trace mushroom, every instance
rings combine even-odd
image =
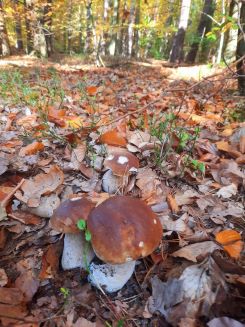
[[[70,199],[66,200],[59,205],[59,206],[54,212],[50,220],[50,226],[56,231],[61,233],[65,233],[64,242],[64,247],[62,255],[61,265],[64,270],[72,269],[78,267],[86,269],[88,265],[94,257],[94,253],[89,243],[85,239],[84,233],[79,230],[77,226],[77,223],[80,219],[87,220],[90,211],[94,208],[94,204],[85,198],[77,197]]]
[[[129,174],[133,172],[137,172],[139,165],[139,161],[137,157],[128,151],[120,148],[112,149],[104,162],[104,166],[107,170],[102,179],[102,186],[104,191],[111,194],[116,193],[123,185],[127,184]]]
[[[99,287],[104,286],[107,292],[115,292],[122,288],[130,278],[135,268],[135,260],[147,256],[153,252],[158,246],[162,237],[162,226],[156,214],[142,201],[138,199],[126,196],[115,196],[108,199],[99,205],[90,212],[87,223],[88,230],[90,231],[92,239],[91,240],[94,251],[98,258],[105,262],[105,264],[99,264],[91,263],[89,270],[89,279],[94,286]]]

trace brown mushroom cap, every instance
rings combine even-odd
[[[54,212],[50,220],[50,226],[55,230],[62,233],[78,233],[79,231],[77,225],[77,221],[80,219],[87,220],[88,216],[90,212],[95,206],[92,202],[85,198],[74,198],[63,201],[59,206]]]
[[[130,171],[137,170],[139,167],[139,161],[137,157],[128,151],[124,149],[116,148],[118,149],[113,150],[105,160],[104,163],[104,167],[112,170],[113,174],[119,176],[123,176],[128,175]]]
[[[162,226],[156,214],[142,201],[138,199],[126,196],[115,196],[105,201],[94,209],[93,209],[89,215],[87,223],[88,229],[92,236],[92,245],[95,252],[100,259],[107,263],[116,264],[124,263],[130,261],[149,255],[156,249],[159,244],[162,237]]]

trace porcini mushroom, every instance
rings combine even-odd
[[[128,176],[132,173],[137,171],[139,167],[139,161],[137,157],[128,151],[124,149],[118,148],[114,148],[116,149],[111,150],[108,155],[104,162],[104,166],[107,170],[102,179],[102,186],[104,191],[111,194],[116,193],[118,189],[126,184],[128,180]]]
[[[94,208],[94,204],[85,198],[76,197],[63,201],[59,206],[54,212],[50,220],[50,226],[58,232],[65,234],[64,241],[64,247],[62,255],[61,265],[64,270],[72,269],[78,267],[83,268],[87,268],[87,264],[89,264],[94,257],[94,253],[90,245],[86,242],[85,238],[84,233],[79,230],[77,226],[77,223],[80,219],[87,220],[90,211]]]
[[[107,292],[115,292],[122,288],[130,278],[134,270],[135,264],[135,260],[150,255],[158,246],[162,236],[162,226],[156,214],[142,201],[138,199],[126,196],[115,196],[105,201],[92,210],[89,215],[87,223],[88,230],[90,231],[92,239],[91,240],[93,248],[98,258],[106,263],[99,265],[91,263],[89,271],[90,271],[89,279],[93,285],[99,287],[104,286]]]

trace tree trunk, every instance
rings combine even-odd
[[[127,5],[127,0],[124,0],[123,9],[123,13],[121,21],[120,29],[118,39],[118,53],[122,55],[122,56],[126,56],[127,54],[127,43],[128,45],[127,38],[127,26],[126,22],[128,18],[129,14],[128,8]]]
[[[216,63],[219,64],[221,62],[222,54],[224,43],[224,34],[225,36],[224,32],[221,31],[221,33],[219,45],[217,56]],[[222,27],[225,22],[225,12],[226,14],[225,7],[225,0],[222,0],[222,22],[221,20]]]
[[[11,53],[9,41],[5,24],[4,17],[3,7],[2,4],[2,0],[0,0],[0,55],[10,55]]]
[[[43,20],[43,24],[45,29],[44,34],[45,32],[45,38],[47,46],[47,51],[49,56],[53,51],[52,36],[52,30],[51,32],[52,26],[52,0],[47,0],[47,2],[45,6],[44,7]]]
[[[67,47],[66,49],[69,54],[71,53],[72,35],[72,25],[71,27],[72,19],[72,0],[70,0],[68,1],[67,10],[68,14],[67,19]]]
[[[139,51],[139,32],[140,16],[140,12],[141,0],[137,0],[137,3],[135,11],[135,26],[134,37],[132,51],[132,56],[134,57],[138,57]]]
[[[182,0],[181,10],[179,23],[178,27],[178,31],[174,38],[169,60],[173,63],[182,61],[184,56],[183,51],[184,42],[185,34],[188,24],[189,14],[190,10],[191,0]]]
[[[206,33],[207,34],[211,29],[212,25],[212,21],[208,16],[208,15],[212,17],[214,12],[214,5],[213,0],[205,0],[204,2],[203,11],[201,15],[199,24],[197,30],[196,37],[194,41],[191,45],[191,48],[186,58],[186,62],[190,63],[194,63],[196,58],[200,43],[201,43]]]
[[[120,0],[114,0],[113,14],[112,21],[112,34],[110,43],[109,47],[109,51],[110,55],[113,55],[118,54],[118,32],[119,18]]]
[[[86,36],[85,47],[85,51],[87,54],[91,54],[93,52],[92,43],[92,0],[88,0],[88,1],[86,5]]]
[[[133,43],[134,37],[134,29],[135,11],[135,0],[131,0],[130,9],[129,21],[128,34],[128,56],[131,56],[132,54]]]
[[[245,0],[241,0],[243,1],[240,1],[241,5],[239,19],[238,23],[239,23],[238,41],[236,55],[237,59],[239,59],[244,56],[245,52]],[[238,90],[239,88],[240,95],[245,96],[245,59],[244,59],[237,64],[238,84]]]
[[[227,31],[225,34],[224,47],[223,51],[224,55],[225,58],[228,63],[233,61],[235,60],[235,56],[237,43],[238,31],[236,28],[232,28],[232,25]],[[237,3],[235,0],[231,0],[229,8],[229,17],[232,17],[237,23],[238,17],[238,8]]]
[[[104,0],[103,9],[103,21],[104,27],[102,35],[101,48],[101,50],[102,54],[106,55],[108,52],[108,24],[109,26],[108,19],[109,1],[110,0]]]
[[[25,18],[26,36],[26,43],[27,53],[29,54],[33,49],[32,35],[30,19],[29,18],[30,7],[27,3],[26,0],[24,0],[23,3],[24,4]]]
[[[21,15],[19,14],[18,5],[19,0],[13,0],[13,6],[15,14],[15,23],[16,41],[16,49],[19,51],[23,50],[23,44],[21,28]]]

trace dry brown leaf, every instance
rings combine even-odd
[[[195,262],[199,261],[198,260],[198,256],[202,258],[207,256],[207,255],[220,248],[215,242],[211,241],[207,241],[198,243],[188,245],[173,253],[172,252],[172,256],[177,257],[183,257],[188,260]]]
[[[217,242],[223,245],[224,250],[232,257],[236,259],[238,259],[240,255],[243,248],[244,243],[245,242],[241,241],[241,235],[237,232],[234,230],[225,230],[218,233],[217,233],[215,237]]]
[[[44,148],[44,146],[42,142],[34,142],[22,148],[21,149],[19,153],[20,156],[23,157],[27,155],[31,155],[36,154],[38,151],[42,151]]]
[[[22,303],[24,299],[23,293],[18,289],[20,288],[11,288],[1,287],[0,290],[0,302],[3,303],[7,304],[16,305]]]
[[[167,202],[169,206],[173,213],[177,213],[179,212],[179,208],[176,200],[174,196],[170,194],[168,194],[167,197]]]
[[[220,189],[216,194],[218,194],[216,195],[225,199],[232,197],[232,196],[237,194],[237,187],[236,185],[232,183],[233,184],[231,184],[227,186],[225,186],[221,188]]]
[[[52,165],[47,174],[43,173],[37,175],[33,178],[29,180],[25,180],[21,187],[22,192],[18,190],[15,194],[16,198],[25,203],[30,207],[38,207],[40,203],[40,199],[42,195],[46,195],[50,194],[56,190],[60,186],[61,186],[64,180],[64,175],[61,169],[57,165]]]
[[[4,269],[0,268],[0,288],[1,288],[7,284],[8,282],[8,278],[6,273]]]
[[[40,283],[37,279],[34,278],[31,271],[30,270],[21,274],[15,281],[15,286],[23,293],[25,302],[30,302],[37,291]]]
[[[42,220],[36,215],[29,212],[20,210],[16,210],[9,214],[9,218],[10,217],[19,221],[26,225],[30,224],[32,225],[36,225],[40,224]]]
[[[126,139],[121,135],[123,134],[117,131],[119,130],[115,129],[112,129],[114,130],[108,131],[106,132],[101,135],[99,139],[99,142],[104,143],[110,145],[117,146],[126,147],[127,143]]]
[[[245,152],[245,135],[244,135],[240,137],[240,144],[239,145],[240,151],[243,155]]]

